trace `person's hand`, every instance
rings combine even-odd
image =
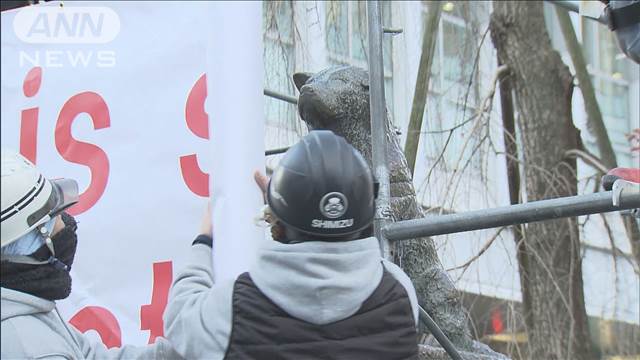
[[[209,235],[207,236],[213,237],[212,231],[211,212],[211,202],[209,201],[203,215],[201,222],[200,230],[200,234],[205,235]]]
[[[271,225],[270,229],[272,238],[277,241],[283,242],[283,240],[285,237],[285,229],[283,225],[274,217],[270,211],[265,214],[265,221]],[[269,178],[263,174],[259,171],[254,171],[254,179],[256,183],[263,193],[263,198],[266,205],[267,202],[267,197],[266,195],[269,182]]]
[[[269,181],[269,178],[263,174],[259,171],[255,171],[254,174],[254,179],[256,183],[262,192],[264,201],[266,204],[266,194]]]

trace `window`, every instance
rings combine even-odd
[[[334,57],[341,58],[348,58],[349,53],[348,38],[348,3],[340,1],[332,1],[327,3],[326,4],[326,29],[327,49]]]
[[[591,75],[592,80],[602,115],[619,164],[621,166],[633,166],[633,159],[629,149],[629,144],[625,135],[631,131],[634,126],[630,116],[629,81],[631,65],[618,48],[613,35],[608,28],[588,19],[582,19],[582,27],[583,49],[588,70]],[[584,136],[587,148],[597,154],[597,147],[594,139]]]
[[[472,138],[468,140],[471,122],[466,126],[458,126],[464,122],[463,115],[468,119],[474,114],[475,109],[468,107],[464,110],[457,102],[444,96],[430,95],[426,113],[429,117],[425,117],[425,124],[423,128],[427,136],[426,141],[421,141],[422,146],[426,147],[425,154],[429,164],[433,164],[444,150],[443,157],[439,164],[439,169],[450,172],[455,170],[459,171],[464,167],[466,162],[470,159],[467,170],[480,171],[481,158],[478,154],[478,140],[481,136],[475,133]],[[450,134],[449,129],[457,128]]]
[[[475,105],[478,93],[467,94],[468,91],[473,91],[476,89],[468,89],[469,78],[472,74],[476,47],[473,27],[471,23],[471,7],[480,7],[485,5],[480,2],[472,4],[465,1],[452,1],[445,3],[441,14],[436,45],[436,56],[432,65],[432,84],[431,89],[436,93],[445,95],[449,98],[462,101],[467,97],[467,104]],[[426,24],[427,14],[426,1],[423,1],[423,24]]]
[[[263,5],[264,49],[264,78],[265,88],[287,95],[295,96],[295,89],[291,77],[294,71],[295,60],[294,37],[293,6],[292,1],[264,1]],[[265,110],[268,124],[293,129],[297,129],[296,106],[277,99],[265,97]]]
[[[486,4],[482,2],[450,1],[443,4],[435,47],[435,56],[432,63],[428,105],[425,110],[423,127],[428,135],[428,140],[420,143],[428,144],[425,152],[431,164],[435,161],[446,146],[439,168],[445,171],[453,171],[457,164],[459,171],[471,157],[470,169],[480,171],[481,158],[475,151],[478,142],[475,136],[467,142],[471,126],[462,126],[455,130],[450,137],[447,130],[459,125],[473,115],[477,106],[479,91],[475,80],[469,88],[469,83],[473,70],[477,44],[475,24],[471,14],[482,13]],[[428,8],[427,1],[423,1],[422,23],[426,24]]]
[[[325,3],[326,42],[330,64],[335,65],[348,64],[368,69],[368,33],[366,1],[330,1]],[[391,35],[385,34],[383,38],[383,56],[385,91],[385,98],[389,111],[393,114],[392,54],[392,42]],[[391,1],[380,2],[383,26],[391,27]]]

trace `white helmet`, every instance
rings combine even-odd
[[[11,150],[1,149],[1,247],[8,245],[37,227],[45,223],[78,201],[78,186],[74,180],[65,179],[47,180],[31,162],[19,154]]]

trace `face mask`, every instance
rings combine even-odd
[[[30,256],[40,261],[44,261],[49,260],[50,264],[58,268],[69,271],[74,260],[77,244],[77,237],[76,233],[77,227],[77,223],[73,217],[65,212],[60,214],[65,227],[51,237],[51,243],[53,248],[54,255],[48,245],[44,244]]]
[[[47,264],[34,265],[5,261],[1,261],[2,275],[0,282],[3,287],[30,294],[45,299],[52,300],[65,299],[71,292],[71,279],[69,271],[74,260],[77,243],[77,224],[74,218],[66,213],[61,214],[65,227],[50,238],[54,250],[56,262]],[[49,247],[45,244],[29,256],[41,261],[45,261],[52,257]]]
[[[55,253],[55,257],[64,264],[68,266],[68,270],[70,270],[74,260],[77,244],[77,222],[73,217],[65,212],[61,214],[65,227],[53,236],[51,238]]]

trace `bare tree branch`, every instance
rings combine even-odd
[[[507,227],[500,227],[492,237],[487,240],[483,246],[478,252],[478,253],[461,265],[446,269],[446,271],[452,271],[460,269],[464,269],[460,276],[461,277],[470,265],[484,254],[498,237],[499,237],[500,233]]]

